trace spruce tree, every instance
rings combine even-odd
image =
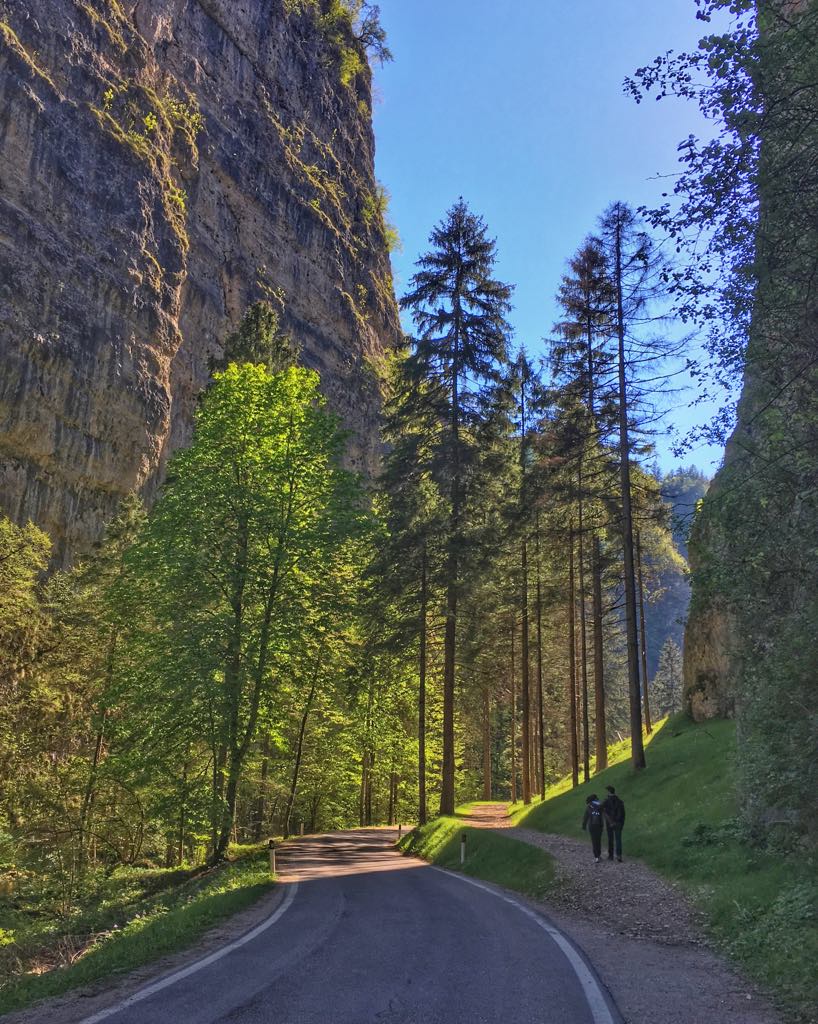
[[[641,689],[632,483],[633,421],[640,397],[638,378],[648,365],[662,358],[666,351],[660,342],[644,338],[643,329],[652,322],[650,306],[661,293],[667,268],[650,237],[641,227],[633,211],[625,203],[615,202],[605,212],[600,222],[600,233],[614,297],[610,336],[615,347],[617,371],[617,399],[622,540],[632,756],[632,764],[637,770],[646,766],[642,731]]]
[[[467,514],[474,497],[472,483],[479,452],[475,434],[485,416],[490,387],[498,380],[500,365],[505,361],[511,288],[493,277],[497,249],[482,218],[472,213],[461,198],[429,236],[432,247],[417,263],[418,268],[400,305],[411,313],[417,334],[407,366],[416,386],[416,401],[427,409],[437,424],[429,469],[447,504],[445,587],[446,591],[446,616],[444,646],[443,747],[441,813],[452,814],[455,803],[454,708],[458,601],[461,593],[466,555]]]

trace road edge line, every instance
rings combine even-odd
[[[299,887],[298,881],[290,883],[280,883],[286,891],[283,900],[269,917],[237,939],[195,962],[168,975],[163,978],[144,987],[122,1001],[81,1020],[78,1024],[96,1024],[134,1005],[214,963],[256,938],[279,920],[291,906]]]
[[[433,869],[453,878],[480,889],[514,906],[544,930],[563,953],[579,982],[595,1024],[621,1024],[623,1019],[619,1010],[597,976],[588,959],[564,933],[541,914],[501,890],[457,872],[431,865]],[[616,1013],[612,1011],[611,1002]]]

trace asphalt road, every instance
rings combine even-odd
[[[594,976],[581,957],[530,908],[491,889],[472,884],[393,851],[395,832],[363,830],[299,840],[278,860],[283,892],[271,925],[234,948],[210,956],[205,966],[190,968],[161,988],[87,1019],[89,1024],[274,1024],[525,1024],[615,1024],[621,1019],[608,1006]]]

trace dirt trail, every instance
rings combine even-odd
[[[735,972],[713,948],[705,932],[704,920],[681,891],[642,863],[627,859],[627,831],[625,835],[624,862],[607,861],[603,835],[603,861],[595,864],[589,842],[513,826],[505,804],[476,805],[467,818],[472,827],[501,830],[514,839],[545,849],[555,860],[557,885],[541,907],[587,953],[629,1024],[703,1024],[717,1019],[720,1024],[783,1024],[784,1019],[752,984]],[[577,834],[582,835],[578,811]]]

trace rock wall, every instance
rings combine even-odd
[[[320,371],[327,398],[353,431],[350,462],[369,470],[376,460],[379,365],[399,333],[385,234],[375,181],[369,69],[344,19],[331,23],[317,0],[0,0],[0,507],[19,522],[31,519],[50,533],[64,562],[96,538],[122,496],[135,489],[152,498],[170,453],[189,439],[197,396],[208,376],[208,362],[250,303],[263,298],[282,307],[284,325],[301,344],[304,362]]]
[[[685,629],[683,670],[685,707],[696,722],[711,718],[731,717],[735,714],[736,692],[736,667],[734,662],[736,642],[736,625],[725,596],[714,582],[708,569],[714,563],[718,565],[725,557],[725,538],[718,519],[719,496],[724,480],[724,469],[714,479],[695,519],[689,542],[689,560],[694,586]],[[728,460],[732,450],[728,444]]]

